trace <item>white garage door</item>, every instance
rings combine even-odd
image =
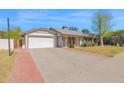
[[[29,37],[28,40],[28,48],[43,48],[54,47],[54,38],[41,38]]]

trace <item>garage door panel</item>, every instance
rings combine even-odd
[[[54,38],[39,38],[33,37],[29,37],[28,40],[28,48],[41,48],[54,47]]]

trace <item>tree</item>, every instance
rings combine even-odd
[[[82,32],[85,33],[89,34],[91,32],[87,29],[82,29]]]
[[[106,42],[110,41],[108,42],[113,42],[113,45],[118,45],[123,46],[124,42],[124,30],[119,30],[115,31],[111,32],[113,31],[110,32],[106,32],[104,35],[105,39],[104,37],[104,41],[108,41]]]
[[[63,24],[62,29],[66,29],[74,31],[78,31],[78,28],[75,26],[71,26],[69,27],[64,25]]]
[[[64,25],[63,24],[62,29],[68,29],[68,27]]]
[[[22,37],[20,35],[21,31],[20,27],[17,27],[10,30],[10,38],[16,40],[17,41]],[[6,38],[8,38],[8,32],[6,30]]]
[[[21,31],[20,27],[17,27],[15,30],[15,36],[14,36],[16,40],[20,40],[21,36],[20,35]]]
[[[0,31],[0,38],[6,38],[5,33],[4,31]]]
[[[113,25],[111,23],[112,18],[111,14],[107,13],[109,12],[103,11],[98,11],[95,15],[93,19],[93,25],[96,30],[97,32],[98,30],[100,44],[101,46],[105,45],[103,43],[104,34],[108,31],[110,30]]]
[[[78,28],[74,26],[70,26],[69,29],[70,30],[74,31],[78,31]]]
[[[124,30],[119,30],[112,33],[114,33],[113,37],[114,35],[116,42],[116,46],[118,43],[121,47],[122,46],[124,45]]]
[[[20,36],[21,31],[20,27],[17,27],[10,30],[10,38],[15,40],[13,41],[16,42],[16,46],[19,46],[19,41],[21,38],[21,34]],[[6,31],[5,34],[6,38],[8,38],[8,31]]]
[[[111,37],[116,33],[114,32],[105,32],[103,36],[106,37]]]

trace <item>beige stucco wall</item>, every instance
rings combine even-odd
[[[57,37],[54,37],[54,47],[58,46],[57,45]]]
[[[68,40],[67,42],[68,37],[64,37],[65,39],[65,46],[63,47],[67,47],[68,45]]]
[[[80,37],[75,37],[75,46],[80,46]]]
[[[53,36],[54,38],[54,35],[46,31],[36,31],[38,32],[34,32],[27,35],[29,36],[33,36],[31,35],[36,36]]]
[[[24,38],[25,42],[25,48],[28,48],[28,39],[26,34],[25,36],[25,40]]]
[[[63,47],[63,42],[62,37],[58,37],[58,45],[59,47]]]

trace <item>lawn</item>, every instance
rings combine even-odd
[[[75,48],[75,50],[77,50],[81,51],[94,53],[105,56],[112,57],[113,57],[118,54],[124,52],[124,47],[108,46],[102,46],[104,47],[99,46],[96,46],[92,47],[87,47],[79,48]]]
[[[0,82],[5,82],[6,81],[8,77],[10,72],[11,72],[13,65],[14,67],[16,57],[16,53],[13,53],[12,56],[8,56],[8,52],[3,50],[0,50]]]

